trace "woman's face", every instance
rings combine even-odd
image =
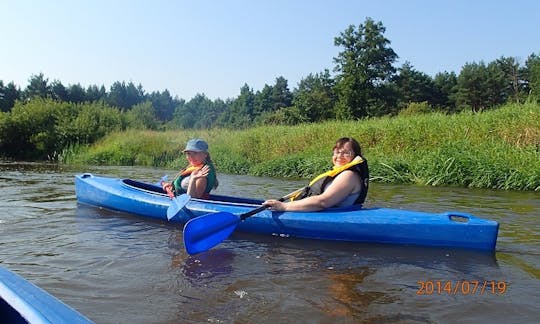
[[[183,153],[185,153],[187,161],[188,161],[191,166],[198,166],[203,165],[205,161],[207,156],[207,152],[187,151]]]
[[[355,155],[354,151],[352,147],[351,143],[347,142],[345,144],[340,147],[336,147],[333,152],[333,156],[332,161],[334,165],[334,166],[338,166],[338,167],[346,164],[350,162],[354,159]]]

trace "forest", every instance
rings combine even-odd
[[[188,100],[172,96],[168,90],[147,93],[141,84],[136,85],[132,82],[116,81],[108,90],[102,85],[82,86],[78,84],[64,85],[58,80],[51,81],[42,73],[30,76],[26,87],[22,90],[12,82],[0,81],[0,155],[6,159],[57,160],[62,151],[74,146],[93,144],[109,133],[131,129],[162,131],[174,130],[241,129],[269,125],[293,125],[330,121],[359,121],[371,118],[409,113],[435,112],[450,115],[465,111],[479,113],[513,103],[537,102],[540,97],[540,56],[532,52],[523,63],[516,58],[503,56],[491,62],[465,62],[459,73],[441,71],[433,77],[415,69],[409,61],[395,67],[398,55],[391,47],[391,41],[384,36],[385,26],[367,17],[363,24],[350,26],[333,39],[340,51],[333,61],[333,71],[325,70],[308,74],[291,90],[286,79],[279,75],[273,84],[256,91],[247,84],[243,84],[237,97],[211,100],[202,92]]]

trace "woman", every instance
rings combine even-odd
[[[289,202],[281,202],[277,200],[267,200],[263,204],[273,210],[280,211],[317,211],[336,206],[350,206],[354,204],[363,204],[368,190],[369,174],[367,162],[362,156],[359,143],[353,138],[344,137],[339,139],[334,146],[332,160],[334,167],[333,169],[320,175],[311,181],[310,185],[297,197],[295,197]]]
[[[172,182],[162,182],[162,187],[164,191],[170,190],[176,195],[187,193],[193,198],[208,198],[211,190],[217,188],[218,184],[215,169],[208,150],[208,145],[203,139],[195,138],[188,141],[183,151],[189,164],[187,167],[181,170]]]

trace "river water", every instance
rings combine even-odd
[[[211,251],[194,256],[185,253],[182,241],[182,229],[177,225],[77,204],[74,190],[74,175],[84,172],[154,182],[166,174],[174,175],[174,170],[136,167],[83,167],[36,164],[0,163],[0,264],[28,279],[97,323],[423,323],[486,322],[509,323],[538,323],[540,313],[540,193],[372,184],[366,205],[439,212],[456,210],[499,221],[500,229],[495,255],[463,250],[365,244],[336,243],[241,234],[236,233]],[[297,181],[219,174],[220,186],[215,193],[259,198],[279,197],[303,185],[305,181]]]

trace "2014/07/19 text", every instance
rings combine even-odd
[[[448,281],[440,280],[417,281],[419,286],[416,295],[432,295],[436,294],[441,295],[441,294],[456,295],[460,294],[463,295],[473,295],[477,294],[482,295],[486,294],[501,295],[505,294],[507,289],[507,282],[504,281],[488,280],[481,281],[477,280],[460,280],[456,281],[446,280]]]

